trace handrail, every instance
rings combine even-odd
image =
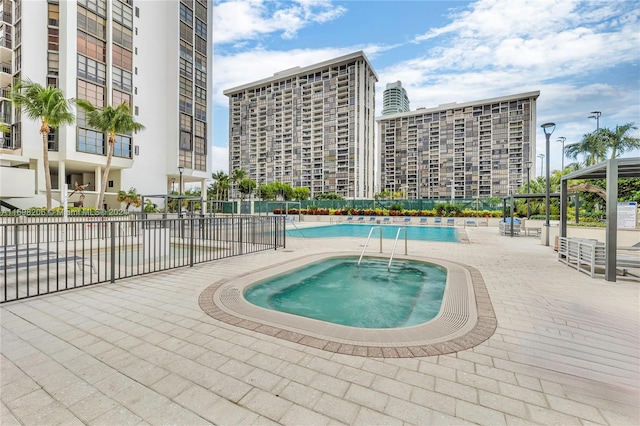
[[[405,255],[407,255],[408,236],[407,235],[407,228],[406,226],[404,227],[400,227],[397,232],[393,248],[390,257],[388,265],[388,270],[389,272],[390,268],[395,251],[401,230],[404,230],[405,242]]]
[[[363,257],[369,242],[373,232],[375,228],[379,229],[380,239],[380,253],[382,253],[382,230],[381,226],[373,226],[370,230],[368,237],[365,243],[361,254],[358,261],[357,266],[360,266],[361,261]]]

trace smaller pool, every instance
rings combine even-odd
[[[380,258],[364,258],[358,267],[358,257],[338,257],[309,265],[258,283],[244,291],[245,300],[261,307],[342,325],[363,328],[394,328],[407,327],[424,323],[434,318],[440,310],[446,282],[447,273],[445,268],[430,263],[404,260],[393,260],[391,269],[387,270],[387,260]]]
[[[448,242],[460,242],[459,235],[457,228],[451,227],[404,226],[391,225],[389,224],[382,225],[360,224],[339,224],[331,225],[287,230],[287,236],[293,237],[314,238],[349,237],[356,237],[367,238],[372,226],[379,226],[384,239],[395,239],[399,228],[407,228],[407,238],[411,240]],[[374,230],[371,238],[379,238],[379,230]],[[404,233],[400,231],[400,239],[404,238]]]

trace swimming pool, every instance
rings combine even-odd
[[[406,260],[394,260],[389,270],[387,260],[382,258],[365,258],[358,267],[358,257],[349,256],[328,259],[302,267],[259,283],[245,290],[244,296],[249,303],[265,308],[352,327],[373,328],[397,328],[411,326],[427,322],[436,316],[440,309],[446,281],[446,269],[429,263]]]
[[[354,237],[367,238],[372,227],[375,226],[379,227],[380,231],[374,230],[372,234],[372,238],[379,238],[379,232],[382,232],[383,239],[395,239],[399,228],[407,228],[407,238],[411,240],[448,242],[460,242],[458,230],[453,227],[404,226],[387,224],[383,225],[357,224],[337,224],[332,225],[312,227],[297,229],[291,229],[286,231],[288,237],[319,238],[344,237]],[[404,238],[404,233],[400,231],[400,239]]]

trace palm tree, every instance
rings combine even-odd
[[[577,160],[578,156],[585,156],[584,165],[589,166],[604,160],[606,156],[607,147],[603,132],[604,128],[597,131],[590,133],[584,135],[581,141],[573,144],[567,145],[565,149],[566,156],[571,159]]]
[[[96,108],[88,101],[77,99],[76,104],[86,112],[88,125],[102,132],[107,134],[107,159],[102,179],[100,192],[97,204],[97,208],[101,208],[103,204],[113,153],[113,149],[115,142],[117,133],[127,133],[133,131],[143,130],[145,126],[136,122],[127,104],[123,103],[117,107],[109,106],[101,108]]]
[[[230,179],[230,183],[238,185],[242,180],[246,178],[246,172],[244,169],[240,168],[241,169],[235,169],[231,174]]]
[[[244,200],[245,196],[249,195],[254,191],[256,187],[256,182],[249,178],[243,178],[239,183],[238,188],[240,192],[241,196],[241,201]]]
[[[216,173],[212,173],[212,178],[216,183],[216,201],[222,198],[228,187],[229,177],[224,171],[221,170]]]
[[[125,209],[127,212],[131,204],[135,207],[140,207],[142,203],[140,194],[138,194],[135,188],[129,188],[131,189],[127,192],[121,189],[118,193],[117,197],[117,201],[123,203],[121,202],[127,203]]]
[[[607,128],[600,129],[602,136],[605,140],[606,146],[612,150],[610,158],[613,159],[627,151],[640,148],[640,138],[636,138],[626,135],[629,130],[636,130],[639,128],[632,123],[628,123],[621,126],[616,125],[615,131]]]
[[[50,86],[46,88],[39,84],[27,80],[18,82],[15,86],[10,95],[10,99],[20,112],[26,115],[30,119],[36,121],[41,121],[40,132],[42,136],[43,148],[43,161],[45,182],[46,198],[46,206],[47,210],[51,210],[51,181],[50,168],[48,154],[48,135],[52,129],[55,129],[62,125],[74,123],[75,118],[71,110],[71,100],[65,99],[62,91],[58,88]]]

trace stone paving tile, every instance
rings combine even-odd
[[[236,257],[211,263],[3,305],[0,309],[0,388],[2,424],[208,424],[214,422],[234,424],[299,424],[306,420],[318,424],[526,424],[640,424],[638,373],[640,346],[640,331],[637,326],[638,285],[620,280],[614,285],[580,274],[557,261],[555,252],[531,238],[503,238],[493,229],[468,228],[469,244],[415,243],[410,249],[470,265],[468,270],[487,285],[477,293],[478,309],[487,309],[489,298],[497,321],[481,321],[477,330],[496,330],[494,336],[470,349],[441,356],[435,347],[411,347],[420,358],[367,358],[345,354],[360,354],[361,348],[324,342],[326,350],[298,344],[302,336],[287,331],[288,341],[274,336],[270,327],[246,323],[247,329],[218,322],[204,313],[198,304],[199,295],[216,280],[225,280],[235,275],[316,252],[336,250],[336,241],[290,239],[287,250]],[[338,244],[344,252],[360,253],[360,242],[343,238]],[[368,355],[401,356],[396,349],[377,348]],[[458,346],[455,340],[439,349],[448,351]]]

